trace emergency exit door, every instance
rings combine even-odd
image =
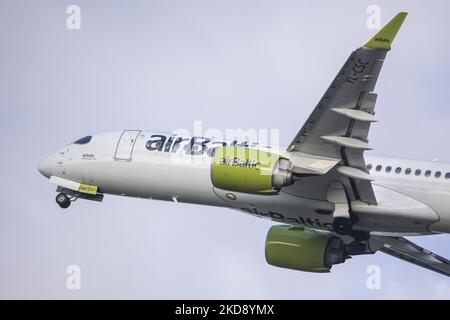
[[[140,132],[140,130],[125,130],[119,139],[115,155],[115,160],[120,160],[131,161],[134,147],[137,138]]]

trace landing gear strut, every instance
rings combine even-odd
[[[83,199],[95,201],[100,202],[103,200],[103,194],[98,193],[96,194],[88,194],[58,186],[56,192],[57,190],[58,194],[56,197],[56,202],[61,208],[65,209],[69,207],[71,203],[72,202],[77,200],[78,199]]]
[[[329,186],[327,196],[327,200],[334,204],[333,219],[333,228],[336,233],[340,235],[347,235],[352,232],[353,225],[353,221],[351,220],[349,202],[343,183],[339,181],[332,181]]]
[[[60,207],[64,209],[69,207],[71,203],[71,201],[69,197],[66,193],[59,193],[56,197],[56,202]]]

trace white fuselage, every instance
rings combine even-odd
[[[181,138],[165,134],[135,130],[96,134],[85,144],[70,144],[40,163],[39,171],[47,177],[56,176],[69,180],[98,186],[101,193],[143,198],[201,204],[239,209],[256,216],[269,218],[279,222],[325,229],[331,229],[333,205],[320,195],[325,193],[319,179],[304,178],[292,185],[284,188],[276,195],[261,195],[232,192],[236,200],[230,200],[228,191],[215,188],[211,181],[211,151],[218,146],[222,146],[224,142],[212,141],[206,138],[194,137]],[[369,205],[358,201],[352,202],[352,210],[359,217],[354,229],[386,234],[415,234],[450,233],[450,172],[450,164],[377,157],[366,157],[373,181],[372,183],[378,205]],[[288,153],[281,149],[275,151],[288,157]]]

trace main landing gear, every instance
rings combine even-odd
[[[347,235],[351,233],[353,227],[353,223],[350,218],[344,217],[335,217],[333,221],[333,228],[335,232],[341,235]]]
[[[56,202],[61,208],[65,209],[69,207],[72,201],[66,193],[59,193],[56,197]]]
[[[342,182],[338,181],[332,181],[329,186],[327,194],[327,200],[334,204],[333,219],[333,228],[336,233],[340,235],[349,235],[352,231],[354,222],[352,219],[351,212],[348,199],[345,188]]]

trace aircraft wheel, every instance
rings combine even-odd
[[[341,235],[345,235],[349,234],[352,230],[353,223],[352,222],[350,219],[341,217],[338,217],[334,219],[333,224],[333,228],[335,232]]]
[[[56,201],[59,206],[64,209],[69,207],[71,203],[71,202],[68,196],[64,193],[61,193],[56,196]]]

